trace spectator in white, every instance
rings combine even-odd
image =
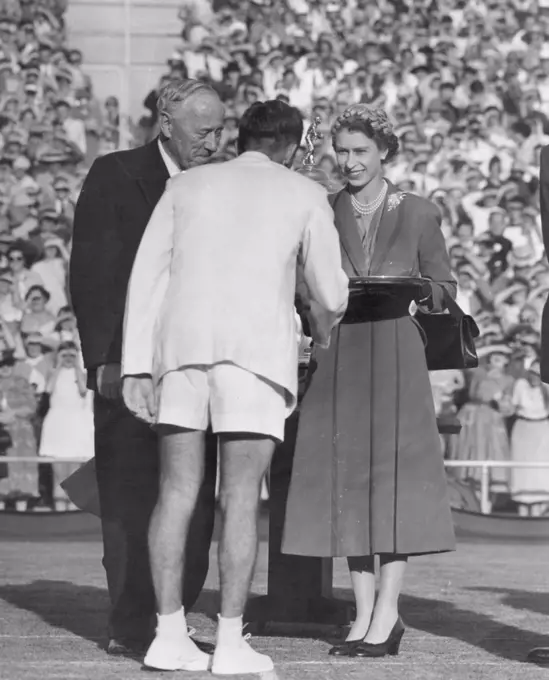
[[[506,333],[519,323],[522,310],[527,301],[529,289],[528,283],[524,280],[516,279],[513,284],[495,295],[493,301],[494,308],[499,319],[502,329]]]
[[[19,192],[11,197],[8,207],[8,215],[11,225],[11,234],[16,239],[27,239],[30,233],[35,230],[37,226],[36,211],[36,199],[27,192]]]
[[[15,371],[18,375],[22,375],[34,388],[38,396],[46,391],[46,387],[54,367],[53,356],[49,346],[43,337],[40,333],[31,333],[24,339],[25,357],[16,366]]]
[[[429,105],[424,128],[424,132],[427,138],[431,138],[434,134],[444,135],[450,130],[450,122],[445,118],[443,116],[444,107],[442,102],[438,99],[433,99]]]
[[[49,409],[44,421],[39,451],[40,456],[57,458],[61,460],[76,457],[88,460],[94,456],[94,431],[92,393],[87,389],[85,372],[78,362],[78,349],[71,341],[60,345],[57,354],[56,364],[47,385],[46,390],[49,395]],[[53,492],[56,509],[62,509],[67,502],[67,496],[59,484],[78,467],[79,463],[62,463],[53,466],[54,482]]]
[[[0,318],[6,322],[12,330],[16,330],[22,318],[23,314],[22,309],[15,305],[12,292],[13,282],[13,278],[10,273],[5,272],[0,275]]]
[[[60,309],[56,320],[56,324],[54,332],[50,337],[52,346],[56,348],[65,342],[72,342],[77,346],[82,366],[83,364],[83,358],[81,352],[81,342],[77,327],[75,316],[70,306],[66,306]]]
[[[8,250],[7,254],[9,270],[13,278],[13,287],[12,289],[14,304],[22,309],[26,308],[25,301],[28,291],[35,286],[42,286],[43,282],[41,278],[37,273],[30,270],[27,264],[26,256],[22,249],[17,245],[13,245]]]
[[[74,106],[76,102],[75,97],[72,74],[70,67],[63,62],[57,69],[55,75],[55,80],[57,88],[56,91],[56,96],[57,100],[63,100],[68,102],[72,106]]]
[[[311,98],[311,93],[304,88],[299,81],[293,69],[286,69],[281,80],[277,85],[277,95],[285,95],[288,99],[290,105],[299,109],[302,113],[306,111],[310,108]]]
[[[194,50],[190,49],[184,51],[183,54],[184,61],[187,67],[189,78],[194,79],[201,73],[206,73],[209,77],[215,81],[221,81],[223,76],[223,71],[226,61],[218,56],[216,52],[216,42],[210,37],[205,37],[202,41],[198,48]]]
[[[21,359],[26,355],[24,346],[18,326],[13,327],[0,317],[0,351],[9,350],[13,352],[14,358]]]
[[[68,55],[68,61],[69,63],[67,68],[69,69],[72,77],[72,87],[76,90],[86,89],[91,91],[92,87],[91,78],[83,71],[83,55],[81,51],[77,49],[71,49]]]
[[[539,361],[530,359],[525,362],[526,377],[519,378],[515,384],[512,397],[516,418],[511,437],[511,454],[513,462],[546,462],[549,443],[549,388],[541,382]],[[511,469],[510,482],[510,489],[513,500],[519,504],[519,515],[524,516],[533,515],[538,517],[549,504],[549,468],[534,469],[520,468]]]
[[[50,294],[42,285],[30,287],[25,299],[27,304],[27,308],[23,315],[20,331],[24,336],[34,332],[39,332],[46,338],[50,336],[54,332],[55,326],[55,317],[46,307],[50,299]]]
[[[124,150],[130,148],[133,137],[131,122],[128,117],[121,114],[120,111],[119,101],[115,96],[110,96],[105,101],[104,130],[110,130],[113,134],[115,148],[112,150]]]
[[[319,71],[319,75],[311,85],[309,89],[303,91],[303,95],[308,94],[310,102],[311,95],[314,93],[315,97],[324,97],[331,101],[337,96],[339,84],[335,67],[329,64],[321,70]]]
[[[71,103],[64,99],[56,102],[56,113],[57,119],[61,124],[67,136],[68,140],[74,144],[82,154],[86,155],[87,143],[85,125],[83,121],[71,116]]]
[[[18,156],[13,162],[12,169],[14,180],[11,190],[11,195],[21,192],[27,193],[27,192],[40,189],[36,182],[28,173],[32,165],[26,156]]]
[[[515,156],[515,160],[518,165],[522,167],[527,167],[533,165],[535,161],[535,149],[540,143],[545,144],[549,143],[549,137],[533,131],[529,123],[519,120],[511,125],[511,137],[515,142],[517,146],[517,150]]]
[[[74,219],[75,203],[71,196],[71,185],[68,176],[61,174],[56,177],[53,182],[53,189],[55,194],[54,209],[57,215],[65,219],[71,225]]]
[[[42,83],[55,83],[56,67],[52,62],[53,48],[52,42],[46,38],[40,40],[38,55],[40,66],[40,74]]]
[[[465,138],[461,144],[460,148],[470,162],[478,165],[482,170],[486,175],[490,160],[494,154],[494,149],[486,139],[484,128],[480,119],[474,118],[469,122]]]
[[[64,243],[60,238],[54,236],[49,238],[44,238],[44,259],[38,261],[31,267],[31,271],[35,272],[41,277],[44,287],[51,296],[47,305],[48,310],[56,317],[60,310],[67,305],[67,271],[69,256],[67,249]]]
[[[263,71],[264,75],[263,79],[265,94],[269,99],[274,99],[278,92],[277,85],[281,80],[285,70],[284,63],[284,54],[280,51],[275,51],[266,56],[263,66]]]
[[[201,25],[206,26],[214,19],[212,4],[211,0],[183,0],[180,4],[179,17],[190,22]]]

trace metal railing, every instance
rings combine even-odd
[[[489,514],[491,510],[490,491],[490,469],[495,468],[549,468],[549,461],[545,462],[525,462],[505,461],[483,460],[446,460],[444,463],[446,467],[455,468],[463,467],[468,468],[481,468],[481,481],[480,496],[481,512],[484,514]]]
[[[491,510],[490,491],[490,470],[494,468],[529,468],[540,469],[549,468],[549,460],[546,462],[525,462],[505,461],[483,460],[445,460],[444,465],[448,468],[481,468],[480,498],[481,514],[489,514]],[[5,463],[14,463],[59,464],[67,463],[84,464],[90,460],[77,457],[60,459],[54,458],[35,456],[20,457],[6,456],[0,456],[0,464]]]

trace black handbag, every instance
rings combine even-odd
[[[430,371],[453,369],[470,369],[478,367],[478,358],[475,346],[475,340],[479,335],[479,329],[473,318],[465,313],[446,291],[444,291],[444,299],[448,313],[424,314],[418,311],[414,318],[421,328],[424,337],[427,366]]]

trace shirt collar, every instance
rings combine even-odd
[[[166,151],[159,137],[158,141],[158,145],[160,153],[170,177],[172,177],[180,173],[181,171],[170,156]]]

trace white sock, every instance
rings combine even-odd
[[[225,618],[218,614],[217,644],[220,646],[235,646],[239,644],[242,639],[243,617]]]
[[[164,637],[179,637],[183,635],[187,636],[187,626],[184,609],[182,607],[181,609],[171,614],[163,615],[158,615],[157,635]]]

